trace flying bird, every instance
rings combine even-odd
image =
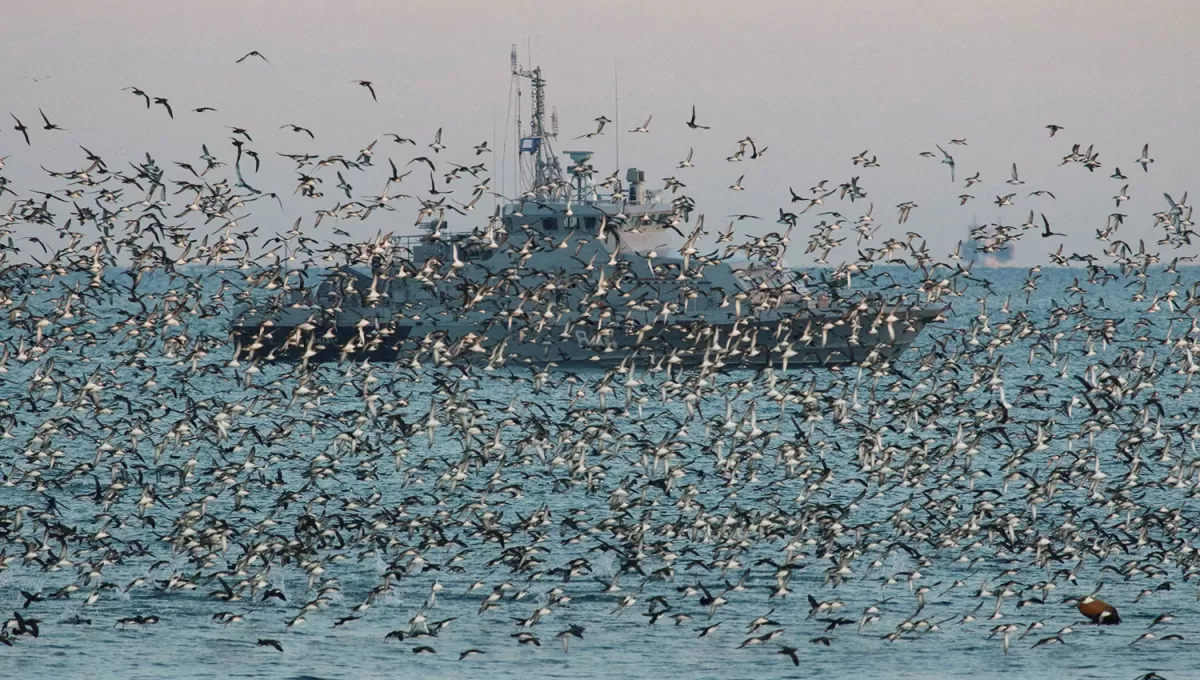
[[[147,109],[151,108],[151,99],[147,93],[140,89],[135,86],[124,88],[123,87],[123,91],[131,91],[135,96],[139,96],[145,98],[146,107]]]
[[[17,125],[13,129],[21,133],[26,141],[27,145],[31,146],[30,140],[27,127],[13,114],[10,113],[10,116],[16,121]]]
[[[269,65],[272,65],[266,57],[257,50],[252,50],[240,58],[235,62],[239,64],[247,59],[252,56],[258,57]]]
[[[156,97],[153,102],[163,106],[168,112],[170,118],[173,119],[173,112],[171,108],[167,99],[162,97]]]
[[[1049,225],[1048,218],[1042,213],[1041,217],[1044,227],[1044,231],[1040,234],[1044,238],[1048,238],[1054,236],[1065,236],[1065,234],[1052,232]]]
[[[1148,154],[1148,143],[1143,146],[1141,157],[1135,161],[1142,166],[1144,172],[1148,172],[1148,165],[1154,162],[1154,159],[1150,158]]]
[[[312,132],[308,129],[297,125],[291,124],[284,124],[278,128],[281,129],[290,128],[293,132],[304,133],[308,134],[309,138],[316,139]]]
[[[941,162],[949,165],[951,173],[951,180],[954,181],[955,177],[955,165],[954,158],[941,147],[935,144],[938,149],[943,155],[943,159]]]
[[[628,131],[631,133],[647,133],[649,132],[648,128],[652,119],[652,114],[642,125]]]
[[[43,129],[48,131],[51,130],[56,130],[65,131],[64,129],[57,125],[50,122],[45,113],[39,107],[39,112],[44,122]]]
[[[374,101],[378,102],[375,90],[373,89],[373,85],[372,81],[362,80],[351,81],[365,88],[370,92],[372,97]]]

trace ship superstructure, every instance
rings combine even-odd
[[[240,311],[232,329],[240,357],[248,359],[452,361],[470,361],[496,367],[507,362],[610,365],[626,361],[657,368],[686,365],[706,367],[828,365],[888,360],[905,350],[928,322],[938,319],[943,306],[865,296],[834,300],[809,290],[798,273],[784,266],[787,236],[768,234],[756,260],[734,265],[704,244],[705,227],[690,198],[661,196],[648,188],[643,171],[634,168],[604,176],[592,166],[592,151],[553,152],[554,133],[545,128],[545,82],[540,68],[520,71],[514,62],[514,74],[530,81],[533,106],[529,127],[519,146],[528,186],[496,209],[484,225],[462,233],[450,229],[446,199],[423,201],[419,235],[381,237],[359,247],[357,261],[333,270],[317,288],[296,289]]]

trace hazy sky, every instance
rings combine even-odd
[[[857,174],[870,197],[864,202],[827,202],[852,221],[873,202],[881,239],[914,230],[930,238],[935,255],[949,254],[972,220],[996,221],[995,196],[1018,190],[1017,204],[1001,215],[1007,224],[1024,223],[1030,207],[1049,216],[1070,250],[1099,252],[1095,237],[1124,182],[1108,178],[1116,165],[1130,178],[1129,219],[1118,238],[1157,238],[1150,215],[1166,207],[1162,191],[1179,197],[1197,175],[1200,140],[1194,123],[1200,102],[1192,69],[1200,60],[1200,5],[1188,2],[961,2],[781,1],[429,2],[9,2],[0,25],[1,156],[11,154],[4,173],[20,191],[55,186],[37,169],[82,167],[81,143],[117,166],[148,151],[175,174],[169,160],[197,163],[200,142],[232,162],[228,124],[248,129],[264,162],[254,186],[289,196],[295,187],[290,163],[273,152],[353,155],[374,139],[381,170],[349,177],[357,197],[378,194],[389,155],[400,165],[427,148],[437,127],[444,128],[442,159],[473,164],[473,145],[505,134],[511,44],[542,66],[563,125],[559,151],[591,143],[599,169],[613,169],[613,136],[573,142],[601,113],[613,118],[614,62],[620,73],[620,126],[624,132],[654,115],[650,135],[621,135],[621,162],[645,168],[648,178],[678,177],[714,226],[730,213],[749,212],[769,218],[745,230],[769,231],[792,186],[801,195],[823,178],[836,185]],[[322,201],[291,199],[285,211],[258,202],[252,219],[267,232],[286,229],[294,219],[342,198],[330,171]],[[410,231],[414,209],[341,226],[364,236],[383,230]],[[1073,143],[1096,145],[1103,168],[1090,174],[1079,164],[1057,167]],[[1018,246],[1018,264],[1040,262],[1063,239],[1042,239],[1031,233]],[[747,134],[770,149],[762,160],[730,163],[724,160]],[[133,85],[170,100],[177,117],[173,120],[120,88]],[[947,167],[917,154],[937,143],[955,155],[959,181],[951,185]],[[964,178],[978,170],[985,181],[969,190],[977,199],[959,208]],[[9,110],[30,126],[34,146],[28,149],[12,127]],[[906,225],[897,226],[895,205],[910,199],[919,205]],[[883,167],[854,168],[849,158],[867,148]],[[1155,160],[1147,175],[1134,162],[1146,141]],[[386,131],[417,139],[417,150],[382,139]],[[1026,184],[1014,189],[1003,183],[1015,161]],[[38,106],[68,133],[42,131]],[[708,131],[684,127],[693,103]],[[317,140],[278,127],[286,122],[312,128]],[[675,170],[690,146],[695,148],[695,169]],[[273,62],[233,62],[252,48]],[[416,172],[403,188],[414,194],[429,181]],[[380,102],[350,80],[373,80]],[[810,213],[801,222],[800,244],[817,220]],[[1033,189],[1049,189],[1059,200],[1026,197]],[[1051,122],[1066,127],[1052,141],[1044,127]],[[745,192],[726,189],[743,173]],[[188,111],[204,104],[220,111],[201,115]],[[800,245],[791,255],[794,264],[805,264]],[[964,137],[969,146],[948,146],[949,139]],[[460,198],[466,199],[472,182],[462,181]],[[844,248],[835,262],[855,255]]]

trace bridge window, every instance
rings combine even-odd
[[[547,231],[555,231],[558,227],[556,219],[552,218],[543,218],[541,224],[542,222],[542,228]]]

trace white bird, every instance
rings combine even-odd
[[[1125,201],[1130,200],[1130,196],[1127,193],[1129,185],[1125,184],[1117,195],[1113,197],[1115,201],[1117,207],[1119,208],[1122,202]]]
[[[1016,166],[1015,161],[1012,165],[1011,179],[1006,181],[1009,184],[1013,185],[1017,185],[1024,184],[1024,181],[1020,180],[1018,176],[1017,166]]]
[[[1148,157],[1148,143],[1143,146],[1141,157],[1135,161],[1143,167],[1144,172],[1148,172],[1148,164],[1154,162],[1154,159]]]
[[[429,148],[433,149],[436,153],[440,153],[440,150],[447,148],[446,146],[441,143],[442,132],[442,128],[439,128],[435,135],[435,139],[433,143],[429,145]]]

